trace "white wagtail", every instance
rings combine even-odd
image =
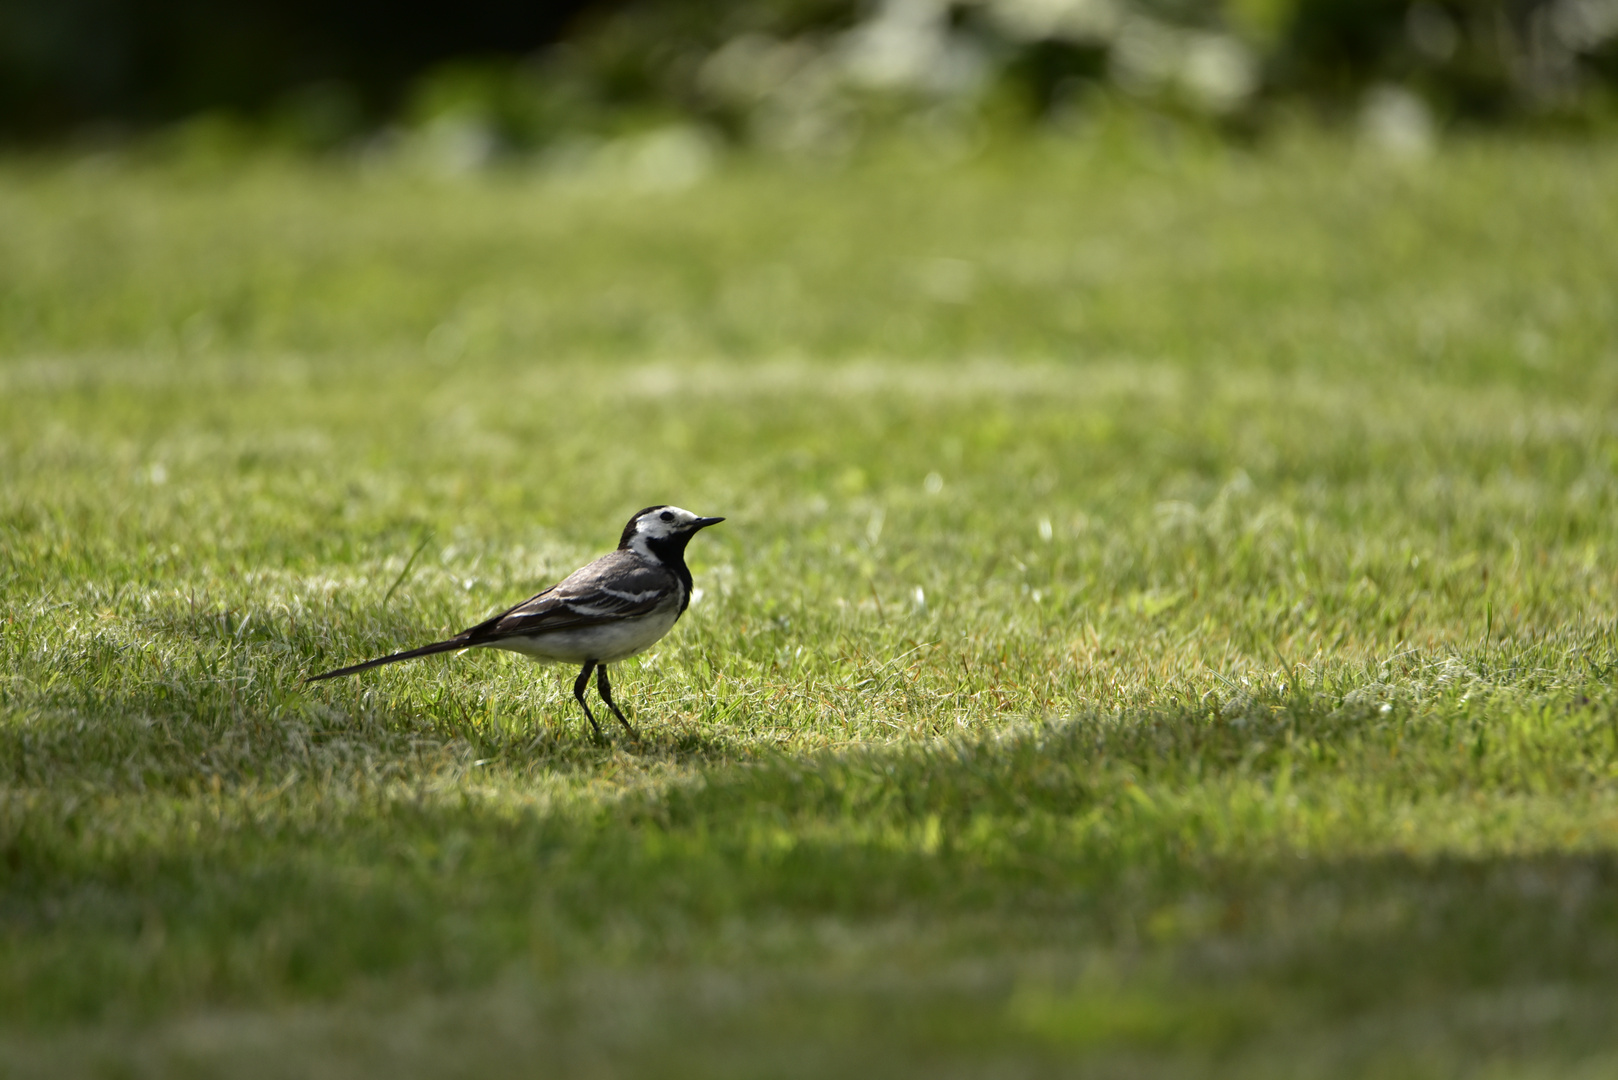
[[[603,701],[634,738],[639,736],[612,699],[606,666],[646,650],[670,630],[689,605],[694,581],[683,559],[686,545],[699,530],[725,520],[720,517],[699,517],[681,508],[661,505],[640,510],[628,521],[616,550],[597,559],[529,599],[446,640],[313,676],[305,682],[329,679],[412,658],[477,647],[491,647],[520,653],[536,660],[583,664],[574,686],[574,694],[599,739],[603,735],[585,699],[592,670],[598,673],[597,687]]]

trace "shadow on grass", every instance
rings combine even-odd
[[[860,971],[975,957],[1007,988],[1031,962],[1053,990],[1039,1022],[1059,1032],[1087,1008],[1060,1004],[1097,949],[1126,966],[1160,962],[1197,986],[1256,985],[1326,1015],[1536,983],[1618,988],[1618,861],[1610,851],[1558,852],[1553,837],[1535,855],[1503,833],[1492,854],[1411,857],[1376,817],[1392,803],[1418,813],[1439,792],[1475,795],[1485,815],[1535,792],[1586,793],[1605,776],[1606,749],[1583,737],[1583,714],[1548,711],[1526,727],[1468,714],[1442,722],[1302,692],[1221,710],[1185,705],[1035,724],[1001,734],[801,755],[762,753],[744,739],[671,727],[648,730],[643,745],[594,743],[570,703],[565,720],[531,728],[457,706],[448,684],[391,697],[361,683],[310,695],[265,676],[233,681],[227,664],[217,682],[165,680],[160,673],[38,687],[0,721],[0,1013],[43,1020],[335,996],[361,980],[397,980],[424,988],[474,986],[510,970],[575,970],[603,964],[849,964]],[[634,762],[695,764],[686,778],[591,793]],[[1298,822],[1345,822],[1308,847],[1293,843]]]
[[[599,769],[624,754],[645,762],[709,765],[752,758],[758,753],[749,741],[634,716],[642,738],[630,738],[603,708],[596,711],[606,737],[597,739],[570,695],[544,702],[533,696],[505,702],[444,682],[304,684],[288,671],[242,676],[224,670],[176,680],[158,672],[95,680],[58,679],[14,693],[0,716],[0,778],[19,787],[75,787],[99,792],[192,791],[197,784],[281,783],[289,774],[337,776],[374,784],[415,774],[450,772],[476,763],[524,772]],[[537,679],[554,673],[536,670]]]
[[[120,808],[130,818],[110,823],[89,803],[7,804],[0,836],[0,1013],[27,1024],[333,999],[381,982],[397,993],[473,992],[511,974],[570,987],[593,971],[660,972],[674,995],[661,1005],[616,992],[603,1000],[633,1017],[658,1016],[663,1039],[735,1023],[789,1042],[838,1035],[949,1048],[1029,1045],[1053,1053],[1240,1054],[1315,1029],[1354,1032],[1398,1019],[1397,1046],[1430,1046],[1432,1029],[1460,1032],[1478,1048],[1570,1051],[1611,1041],[1589,1006],[1618,990],[1618,858],[1609,852],[1429,857],[1214,851],[1176,815],[1135,814],[1094,775],[1050,772],[1096,753],[1094,727],[1076,723],[966,747],[897,747],[714,767],[695,782],[568,811],[524,812],[496,803],[454,798],[328,799],[300,784],[272,798],[246,791]],[[681,983],[714,972],[738,972],[730,997],[681,999]],[[1075,830],[1099,808],[1115,830]],[[802,1023],[780,1019],[769,1002],[793,1004]]]
[[[0,778],[15,786],[119,792],[193,792],[198,784],[282,784],[288,776],[345,778],[363,786],[490,766],[524,777],[559,771],[584,776],[622,760],[694,766],[709,772],[698,799],[735,787],[770,788],[768,800],[786,813],[813,812],[824,802],[937,814],[946,827],[985,812],[1016,813],[1032,807],[1061,813],[1087,805],[1101,771],[1134,783],[1201,783],[1220,776],[1304,778],[1367,765],[1389,769],[1389,779],[1442,789],[1480,786],[1523,792],[1574,789],[1610,772],[1617,746],[1609,705],[1579,705],[1513,717],[1461,700],[1448,712],[1440,701],[1427,714],[1301,689],[1217,708],[1194,701],[1112,713],[1087,713],[990,735],[885,745],[833,754],[787,755],[750,737],[631,711],[643,737],[633,740],[599,709],[606,739],[597,740],[566,690],[549,696],[536,680],[512,686],[497,679],[479,686],[438,676],[304,685],[289,659],[236,670],[226,656],[180,678],[143,667],[140,657],[95,679],[61,678],[13,690],[0,721]],[[534,680],[556,679],[555,672],[535,669]]]
[[[1188,844],[1179,824],[1136,825],[1132,842],[1073,836],[1055,818],[1021,829],[1013,822],[976,844],[937,842],[922,821],[893,817],[876,827],[858,811],[790,817],[748,785],[722,785],[701,801],[686,793],[547,816],[462,799],[344,806],[286,791],[278,800],[222,795],[177,812],[171,804],[127,810],[133,820],[107,822],[92,805],[7,805],[0,849],[7,880],[0,907],[0,1014],[36,1022],[333,997],[371,979],[426,990],[478,986],[513,970],[558,973],[608,966],[832,970],[853,981],[968,962],[1002,1006],[1018,984],[1036,984],[1035,1025],[1056,1042],[1089,1040],[1096,958],[1124,985],[1144,981],[1147,1007],[1164,984],[1210,1000],[1239,988],[1289,1003],[1288,1017],[1339,1018],[1534,985],[1618,992],[1618,860],[1611,852],[1422,858],[1393,854],[1348,857],[1212,853]],[[1129,1037],[1200,1046],[1200,1027],[1118,1020]],[[1276,1023],[1260,1014],[1220,1028],[1237,1042]]]

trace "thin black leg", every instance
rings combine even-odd
[[[584,712],[598,740],[605,739],[585,700],[585,693],[588,688],[591,674],[596,665],[594,660],[586,660],[574,685],[574,695]]]
[[[600,695],[609,708],[630,734],[634,738],[638,740],[640,735],[624,716],[612,699],[606,664],[600,664],[597,670],[598,680],[597,684]]]

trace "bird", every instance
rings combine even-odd
[[[526,600],[448,639],[308,677],[305,684],[343,677],[385,665],[434,654],[483,647],[513,651],[540,662],[561,662],[582,665],[574,684],[574,694],[598,740],[604,737],[585,697],[593,671],[601,699],[634,739],[640,737],[613,699],[607,669],[612,664],[645,651],[668,633],[692,601],[693,578],[683,559],[687,544],[699,531],[724,521],[724,517],[703,517],[672,505],[654,505],[638,511],[626,524],[617,548]]]

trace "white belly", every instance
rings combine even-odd
[[[612,663],[643,652],[665,635],[681,615],[676,597],[671,597],[663,606],[641,619],[587,627],[559,630],[529,637],[515,637],[503,639],[488,646],[522,654],[536,660],[581,664],[590,659],[603,664]]]

